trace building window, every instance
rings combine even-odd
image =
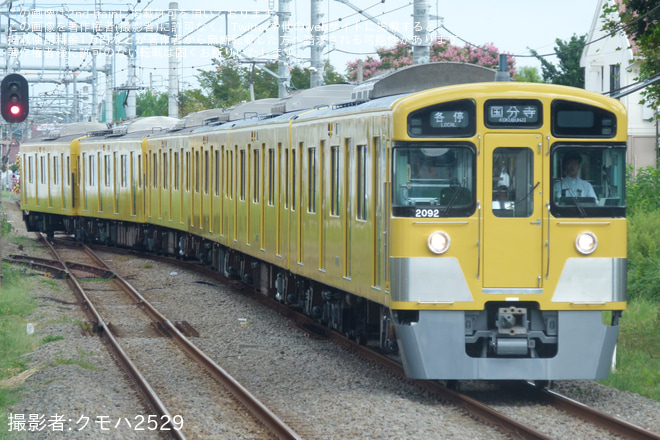
[[[614,65],[610,65],[610,93],[611,93],[621,88],[620,83],[620,66],[621,65],[618,64]]]

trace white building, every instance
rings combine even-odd
[[[599,93],[605,93],[635,83],[639,73],[639,65],[636,61],[635,51],[627,37],[622,31],[608,38],[602,28],[604,23],[601,19],[603,4],[609,0],[599,0],[590,29],[587,41],[600,40],[585,47],[582,53],[580,64],[585,70],[585,89]],[[639,91],[619,99],[628,109],[628,144],[627,161],[635,167],[656,166],[658,157],[657,150],[657,121],[650,121],[653,116],[653,110],[647,106],[639,103],[642,97]]]

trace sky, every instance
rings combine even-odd
[[[569,40],[573,34],[588,34],[599,0],[461,0],[427,0],[431,16],[429,23],[432,37],[448,40],[461,47],[465,43],[437,26],[441,24],[459,37],[476,45],[493,43],[499,50],[518,55],[529,55],[529,47],[541,53],[552,53],[556,39]],[[270,8],[277,8],[278,0],[245,0],[241,2],[222,0],[178,0],[178,8],[193,12],[180,17],[181,35],[188,35],[184,41],[199,44],[178,49],[180,90],[197,86],[198,69],[210,70],[214,67],[210,59],[218,54],[212,49],[228,34],[234,41],[234,47],[244,55],[266,60],[276,60],[277,20],[264,14]],[[374,56],[376,47],[392,47],[397,39],[338,0],[324,0],[321,4],[322,19],[328,32],[323,51],[324,60],[329,60],[338,72],[344,73],[348,61]],[[167,84],[167,40],[155,34],[138,34],[137,84],[165,91]],[[413,35],[413,0],[346,0],[408,37]],[[309,67],[310,49],[305,39],[309,36],[310,0],[291,0],[291,63]],[[165,22],[166,18],[156,17],[157,11],[166,11],[170,2],[166,0],[132,0],[119,2],[102,2],[103,11],[135,10],[143,13],[137,20],[140,24]],[[25,22],[47,24],[46,12],[61,9],[62,2],[13,1],[12,11],[25,10]],[[72,68],[90,65],[92,57],[73,53],[66,58],[54,54],[42,55],[21,55],[21,66],[39,65],[42,61]],[[127,57],[116,55],[116,85],[127,81]],[[95,21],[102,26],[120,21],[120,14],[107,12]],[[67,9],[73,11],[93,11],[93,5],[82,0],[77,3],[66,3]],[[516,57],[516,65],[540,67],[540,62],[533,57]],[[91,34],[84,35],[67,34],[79,44],[91,44]],[[234,13],[226,20],[210,12],[230,8]],[[97,66],[102,66],[105,62],[102,54],[97,59]],[[76,20],[80,23],[94,21],[82,16]],[[37,39],[37,33],[32,33],[24,38]],[[59,17],[60,24],[67,21]]]

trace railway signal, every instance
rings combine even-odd
[[[29,93],[28,84],[25,78],[19,74],[9,74],[4,78],[0,84],[0,108],[1,114],[4,120],[9,123],[18,123],[23,121],[27,118],[29,111]]]

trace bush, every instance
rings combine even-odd
[[[628,293],[629,299],[637,299],[660,300],[660,168],[647,167],[635,170],[630,166],[627,171],[627,186],[626,190],[628,226]]]
[[[627,210],[629,217],[639,212],[643,212],[660,211],[660,161],[657,168],[651,167],[646,167],[634,170],[630,165],[627,170],[627,184],[626,188]]]
[[[639,211],[628,217],[628,299],[641,298],[652,300],[660,300],[660,208],[649,212]]]

